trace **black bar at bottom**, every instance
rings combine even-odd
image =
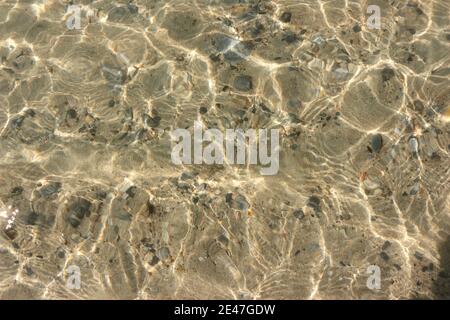
[[[103,319],[110,315],[126,320],[136,318],[140,320],[163,319],[268,319],[299,319],[331,314],[334,317],[349,319],[353,317],[359,319],[368,315],[382,318],[394,311],[399,311],[404,316],[411,314],[417,315],[430,309],[437,313],[439,308],[448,307],[448,301],[433,301],[429,300],[423,301],[416,300],[386,301],[366,301],[338,301],[334,300],[318,301],[270,300],[247,300],[243,301],[237,300],[177,300],[101,301],[40,301],[34,300],[32,301],[0,301],[0,308],[7,314],[18,316],[24,316],[28,313],[32,316],[39,314],[60,319],[64,317],[90,319],[97,315]]]

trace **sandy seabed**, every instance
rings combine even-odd
[[[0,0],[0,299],[375,299],[450,298],[450,2],[446,0],[360,0],[281,0],[89,1]],[[280,129],[280,167],[277,175],[261,176],[258,166],[232,165],[174,165],[171,161],[171,131],[177,128],[193,129],[194,121],[201,121],[205,128],[232,129]],[[68,5],[81,5],[81,29],[67,29]],[[367,5],[378,5],[381,10],[381,29],[367,28]],[[369,266],[380,267],[381,289],[367,287]],[[79,290],[67,284],[74,266],[79,269],[81,282]]]

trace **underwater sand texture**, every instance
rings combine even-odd
[[[69,30],[66,25],[68,1],[0,0],[0,299],[371,299],[450,298],[450,23],[450,2],[445,0],[362,0],[276,0],[72,1],[81,6],[81,30]],[[192,128],[196,119],[209,128],[269,128],[281,131],[280,169],[276,176],[261,176],[258,166],[216,165],[172,165],[170,131],[179,128]],[[368,4],[381,7],[381,29],[369,29],[366,25]],[[381,269],[381,290],[367,288],[367,268],[375,264]],[[79,290],[66,286],[69,266],[79,266],[82,284]]]

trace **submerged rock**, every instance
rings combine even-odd
[[[304,210],[298,209],[296,210],[294,210],[293,213],[294,217],[295,217],[300,220],[304,218],[305,216],[304,212],[302,211]]]
[[[34,211],[30,211],[26,219],[26,223],[29,225],[35,225],[39,217],[39,214]]]
[[[424,256],[424,254],[420,252],[417,251],[414,253],[414,257],[419,260],[423,260]]]
[[[10,240],[14,240],[17,237],[18,233],[14,228],[9,228],[4,231],[6,235],[7,235]]]
[[[176,40],[186,40],[196,36],[196,35],[202,31],[203,27],[203,22],[200,15],[193,11],[171,11],[166,14],[164,22],[162,26],[168,30],[169,37]]]
[[[150,127],[153,128],[155,128],[159,126],[161,119],[161,117],[157,116],[152,117],[148,116],[145,121],[145,124]]]
[[[241,195],[238,195],[235,200],[235,204],[237,209],[244,212],[247,212],[250,206],[245,197]]]
[[[126,82],[127,76],[127,71],[111,65],[106,64],[104,65],[103,65],[101,69],[103,77],[107,80],[110,87],[114,89],[114,88],[118,88]]]
[[[283,12],[281,16],[280,17],[280,21],[285,22],[283,23],[287,23],[290,22],[292,17],[292,13],[290,12]]]
[[[11,191],[11,195],[15,196],[20,195],[21,195],[24,190],[23,187],[19,186],[14,187]]]
[[[386,240],[383,245],[382,248],[383,251],[387,249],[391,246],[391,242]]]
[[[65,258],[65,252],[63,248],[58,248],[56,252],[56,253],[58,257],[58,258],[62,259]]]
[[[68,220],[71,226],[75,228],[76,228],[80,225],[83,218],[87,216],[88,218],[90,214],[91,203],[87,200],[83,198],[78,198],[70,205],[69,210],[69,215]]]
[[[242,60],[247,58],[250,55],[253,48],[252,44],[249,42],[239,42],[232,45],[230,49],[225,51],[224,54],[224,59],[227,61],[231,63],[238,62]]]
[[[232,38],[228,36],[222,34],[218,34],[214,36],[212,40],[212,44],[217,51],[223,52],[227,50],[235,40]]]
[[[59,193],[60,190],[62,186],[63,185],[59,182],[50,182],[50,183],[42,187],[39,191],[40,195],[47,198],[53,195],[54,194]]]
[[[135,17],[138,13],[138,8],[135,4],[130,3],[126,6],[115,7],[108,12],[108,16],[107,20],[109,21],[121,23],[132,23]]]
[[[161,260],[165,260],[170,256],[170,252],[168,247],[161,247],[156,253],[157,257]]]
[[[216,239],[225,246],[228,245],[229,241],[228,237],[226,235],[222,234]]]
[[[35,59],[32,50],[29,48],[25,48],[19,49],[18,47],[11,55],[8,59],[10,65],[16,73],[21,73],[26,71],[32,68],[35,64]]]
[[[390,258],[388,254],[386,252],[382,251],[380,254],[381,258],[385,261],[388,261]]]
[[[310,196],[308,200],[307,205],[308,206],[312,208],[316,211],[320,210],[320,199],[316,196]]]
[[[225,60],[230,63],[234,63],[244,59],[250,55],[253,48],[253,45],[251,41],[241,41],[230,36],[222,34],[215,34],[211,41],[213,48],[217,51],[216,54],[222,53]]]
[[[127,196],[128,197],[133,198],[135,195],[137,191],[137,187],[133,186],[132,186],[128,188],[125,192]]]
[[[417,155],[418,151],[418,142],[416,138],[415,137],[411,137],[408,142],[411,150],[414,155]]]
[[[25,118],[23,115],[19,115],[21,116],[18,116],[11,120],[11,124],[12,128],[17,129],[21,127]]]
[[[282,41],[284,41],[288,43],[289,44],[291,44],[300,40],[300,37],[299,39],[298,35],[291,31],[286,31],[288,32],[285,32],[282,38]]]
[[[417,194],[420,188],[420,187],[419,183],[415,183],[412,187],[411,186],[410,193],[408,194],[413,195]]]
[[[78,198],[78,199],[74,201],[71,205],[69,211],[77,217],[81,219],[90,214],[91,203],[87,200],[83,198]]]
[[[250,207],[250,205],[244,196],[239,194],[235,197],[234,198],[232,193],[227,193],[225,197],[225,202],[232,208],[243,212],[247,212]]]
[[[380,152],[381,149],[383,145],[383,141],[382,136],[381,134],[377,134],[373,136],[372,137],[371,146],[373,151],[377,153]]]
[[[76,228],[81,224],[81,220],[74,215],[70,215],[68,219],[69,222],[72,227]]]
[[[382,71],[381,73],[382,79],[384,82],[388,81],[395,76],[394,70],[388,67],[385,67]]]
[[[234,81],[234,86],[237,90],[244,91],[249,91],[253,88],[252,77],[251,77],[247,75],[240,75],[236,77]]]
[[[225,197],[225,202],[230,206],[231,206],[233,197],[232,193],[227,193]]]
[[[424,108],[424,106],[423,102],[419,100],[415,100],[413,103],[413,107],[415,111],[420,112],[420,113],[423,112]]]
[[[72,119],[78,118],[77,117],[77,111],[74,109],[72,108],[68,110],[66,114],[67,116],[67,118]]]

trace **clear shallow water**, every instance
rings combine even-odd
[[[153,1],[81,1],[81,30],[67,30],[67,1],[4,1],[0,2],[0,205],[0,297],[4,299],[95,299],[182,299],[254,299],[314,299],[449,298],[450,292],[449,99],[449,4],[444,1],[369,1]],[[256,166],[175,166],[170,159],[170,130],[192,127],[196,119],[211,128],[278,128],[282,134],[279,174],[261,177]],[[366,28],[367,4],[380,5],[382,29]],[[366,286],[369,265],[380,266],[381,290],[371,290]],[[68,267],[78,266],[82,284],[79,290],[67,287]],[[15,209],[19,210],[10,228],[7,223]],[[94,16],[86,17],[87,10],[94,10]]]

